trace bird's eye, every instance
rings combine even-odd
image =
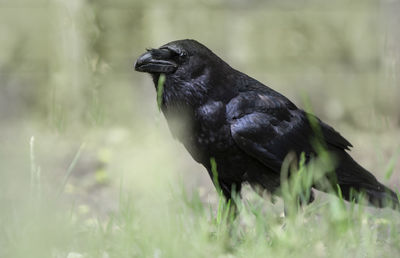
[[[163,47],[159,49],[164,49],[169,51],[172,55],[172,56],[177,57],[182,57],[186,56],[186,52],[183,51],[177,48],[167,47]]]
[[[179,54],[180,57],[184,57],[188,54],[186,52],[182,51],[180,51]]]

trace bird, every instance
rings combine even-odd
[[[333,128],[314,115],[299,108],[286,97],[255,79],[233,68],[204,45],[193,39],[184,39],[170,42],[158,48],[147,49],[133,64],[136,71],[150,74],[160,98],[160,108],[166,119],[172,136],[182,143],[194,160],[205,167],[216,188],[220,190],[227,200],[232,200],[234,194],[240,193],[243,184],[248,183],[255,188],[260,188],[272,194],[281,194],[282,187],[295,172],[284,172],[285,168],[291,167],[302,158],[306,165],[328,152],[332,160],[331,165],[322,166],[322,176],[307,187],[309,192],[307,199],[296,197],[299,202],[311,203],[314,198],[312,189],[339,194],[344,200],[357,202],[361,199],[355,193],[362,193],[369,204],[380,208],[388,206],[395,209],[399,206],[399,199],[396,193],[378,181],[375,176],[356,162],[349,154],[352,144]]]

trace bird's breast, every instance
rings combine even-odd
[[[172,135],[182,143],[196,161],[203,163],[208,163],[211,156],[223,155],[231,150],[234,146],[233,139],[231,136],[230,125],[227,121],[226,114],[226,105],[219,101],[210,101],[196,108],[184,108],[184,106],[171,106],[167,109],[164,109],[164,113],[167,119]]]
[[[210,152],[217,151],[222,151],[231,146],[232,140],[230,130],[230,126],[227,121],[226,116],[226,108],[225,104],[220,101],[210,101],[205,104],[197,109],[195,113],[197,124],[194,128],[195,130],[193,135],[195,135],[197,144],[202,147],[208,149],[206,150]]]

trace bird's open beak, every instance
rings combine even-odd
[[[160,48],[162,49],[153,49],[141,55],[136,61],[134,65],[135,70],[140,72],[155,73],[171,73],[175,71],[178,67],[176,63],[170,59],[171,55],[170,50]]]

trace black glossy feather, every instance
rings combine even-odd
[[[382,207],[386,198],[392,200],[396,207],[399,202],[395,193],[377,181],[373,175],[354,161],[347,152],[352,145],[336,131],[313,115],[300,109],[284,96],[254,79],[232,68],[205,46],[193,40],[182,40],[169,43],[158,49],[151,49],[140,58],[135,66],[138,71],[143,71],[147,64],[144,60],[151,64],[151,69],[147,70],[152,76],[156,85],[163,65],[176,70],[166,73],[162,105],[162,110],[166,117],[172,133],[181,141],[196,161],[204,165],[212,177],[210,158],[215,159],[218,169],[218,182],[227,198],[231,197],[232,189],[239,190],[243,182],[259,185],[274,193],[280,186],[281,166],[288,153],[305,154],[307,162],[314,156],[318,155],[315,144],[315,140],[324,146],[335,158],[334,179],[329,178],[334,186],[338,184],[344,197],[349,200],[351,190],[364,191],[372,204]],[[175,118],[179,118],[181,122],[175,123]]]

